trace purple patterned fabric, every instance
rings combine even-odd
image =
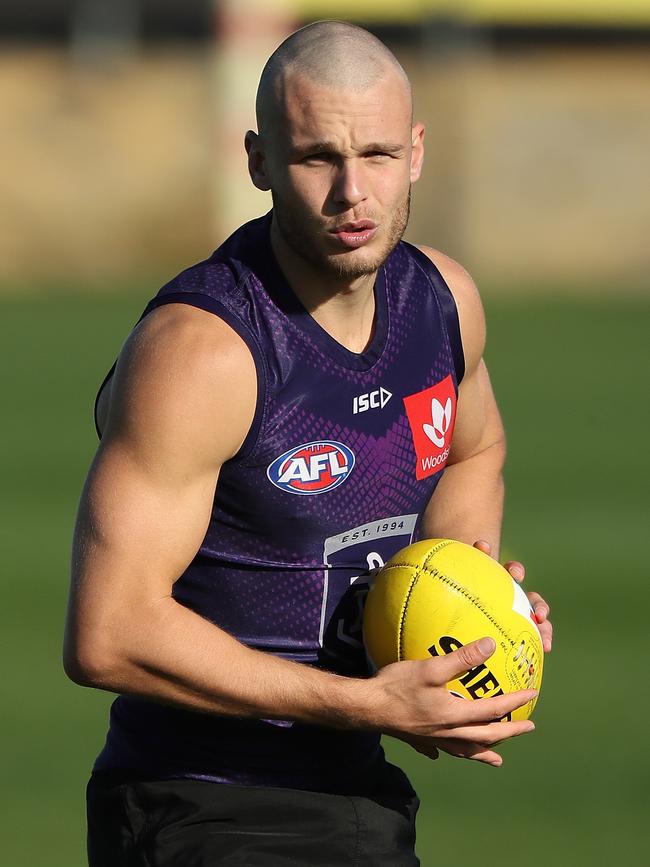
[[[258,402],[254,423],[239,454],[222,467],[208,531],[194,561],[173,586],[174,598],[254,648],[348,675],[365,676],[368,672],[361,640],[361,612],[370,570],[380,565],[397,550],[417,538],[418,520],[441,476],[441,470],[419,481],[415,476],[416,452],[403,400],[451,377],[455,391],[464,370],[455,302],[438,271],[418,249],[401,241],[378,273],[375,289],[376,306],[375,327],[371,343],[363,353],[351,353],[326,333],[304,309],[284,279],[270,248],[269,215],[242,226],[211,258],[183,272],[160,291],[142,315],[165,303],[187,303],[212,312],[232,326],[248,345],[255,361],[258,379]],[[359,732],[335,732],[285,721],[244,721],[197,714],[121,695],[114,704],[107,744],[94,767],[131,769],[157,776],[184,776],[243,784],[282,785],[331,791],[361,791],[384,759],[377,736]]]

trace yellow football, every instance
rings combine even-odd
[[[543,664],[541,637],[526,595],[505,569],[490,557],[472,546],[449,539],[430,539],[415,543],[397,552],[377,573],[367,597],[364,614],[364,642],[371,662],[377,669],[396,661],[424,659],[449,653],[476,639],[489,635],[495,640],[496,648],[489,660],[446,685],[452,693],[467,699],[489,697],[526,688],[540,689]],[[535,699],[512,713],[512,719],[523,720],[530,716],[535,704]]]

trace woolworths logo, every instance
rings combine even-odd
[[[415,469],[417,479],[421,480],[439,471],[445,464],[449,456],[455,420],[456,406],[456,396],[453,378],[449,375],[436,384],[404,398],[404,403],[413,439],[416,460]]]
[[[444,408],[440,402],[434,397],[431,402],[431,408],[432,424],[424,423],[423,430],[427,437],[437,446],[441,448],[445,446],[445,436],[450,426],[452,413],[452,403],[451,398],[447,398]]]

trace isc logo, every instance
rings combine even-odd
[[[354,466],[355,460],[354,453],[344,444],[331,441],[317,441],[301,445],[284,453],[273,461],[267,469],[267,477],[277,487],[288,492],[305,495],[316,494],[331,490],[344,482]]]
[[[361,413],[370,409],[383,408],[392,397],[392,393],[382,387],[371,392],[357,396],[353,399],[353,414]]]

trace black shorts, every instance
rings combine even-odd
[[[226,785],[190,779],[155,781],[124,780],[108,773],[93,774],[88,785],[88,853],[90,867],[236,867],[380,867],[415,867],[420,863],[414,852],[415,818],[419,802],[403,772],[388,764],[385,778],[370,797],[329,794],[294,789]]]

